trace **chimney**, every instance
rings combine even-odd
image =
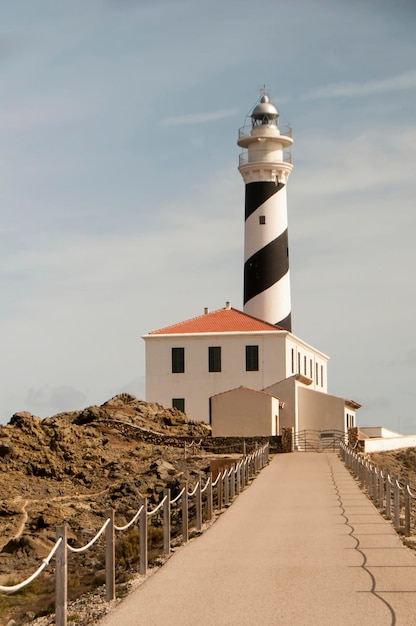
[[[204,315],[207,315],[209,313],[209,309],[208,307],[204,307]]]
[[[226,301],[225,309],[228,310],[232,309],[231,308],[231,305],[229,301]]]

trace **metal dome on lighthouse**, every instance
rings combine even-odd
[[[279,114],[277,109],[270,101],[269,96],[265,95],[262,96],[260,103],[256,106],[251,115],[253,122],[253,126],[257,126],[267,124],[271,125],[273,124],[277,126]]]
[[[282,127],[278,124],[279,113],[267,94],[263,95],[251,114],[251,125],[239,129],[238,145],[243,148],[239,163],[239,170],[245,182],[245,234],[244,257],[244,312],[248,314],[291,331],[291,312],[286,185],[292,166],[289,149],[293,143],[291,129]]]

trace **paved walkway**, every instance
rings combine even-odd
[[[416,623],[416,556],[403,545],[389,523],[384,520],[366,497],[335,454],[296,453],[275,456],[271,462],[233,504],[202,536],[179,548],[169,561],[100,622],[100,626],[257,626],[261,624],[301,626],[339,626],[363,623],[367,626],[401,625],[410,626]]]

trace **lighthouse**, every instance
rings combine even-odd
[[[292,167],[290,149],[293,141],[291,129],[279,126],[279,111],[270,100],[268,95],[264,94],[251,113],[251,124],[239,129],[238,145],[243,149],[239,161],[239,169],[245,184],[245,227],[244,250],[244,312],[252,316],[291,331],[291,309],[286,186]]]

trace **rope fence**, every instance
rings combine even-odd
[[[411,536],[412,532],[416,532],[416,494],[408,482],[401,481],[398,476],[390,476],[365,459],[362,455],[341,442],[340,447],[340,455],[345,465],[357,478],[361,486],[379,509],[383,512],[388,520],[392,520],[395,530],[406,537]]]
[[[106,601],[115,600],[115,533],[126,531],[138,522],[139,532],[139,573],[146,576],[148,567],[148,531],[149,519],[159,513],[163,514],[163,553],[168,556],[171,551],[171,534],[172,508],[181,501],[181,524],[182,543],[188,542],[190,522],[190,501],[194,499],[196,531],[201,533],[204,519],[207,523],[213,519],[214,503],[214,489],[216,488],[215,500],[217,511],[221,511],[224,506],[229,506],[236,497],[269,461],[269,445],[267,444],[234,464],[231,468],[218,473],[215,480],[209,475],[204,486],[198,481],[192,491],[188,491],[188,482],[184,482],[181,491],[172,500],[170,489],[165,489],[161,501],[154,509],[149,510],[147,498],[143,498],[142,504],[131,520],[125,526],[116,526],[115,521],[115,513],[113,509],[106,511],[104,524],[92,539],[84,546],[76,548],[68,543],[68,530],[66,525],[58,526],[56,530],[56,541],[49,554],[35,572],[21,583],[9,586],[0,585],[0,592],[11,594],[21,590],[32,582],[39,576],[55,556],[55,626],[67,626],[68,553],[81,554],[93,547],[100,537],[104,535],[105,547],[105,571]],[[205,517],[203,506],[205,500]]]

